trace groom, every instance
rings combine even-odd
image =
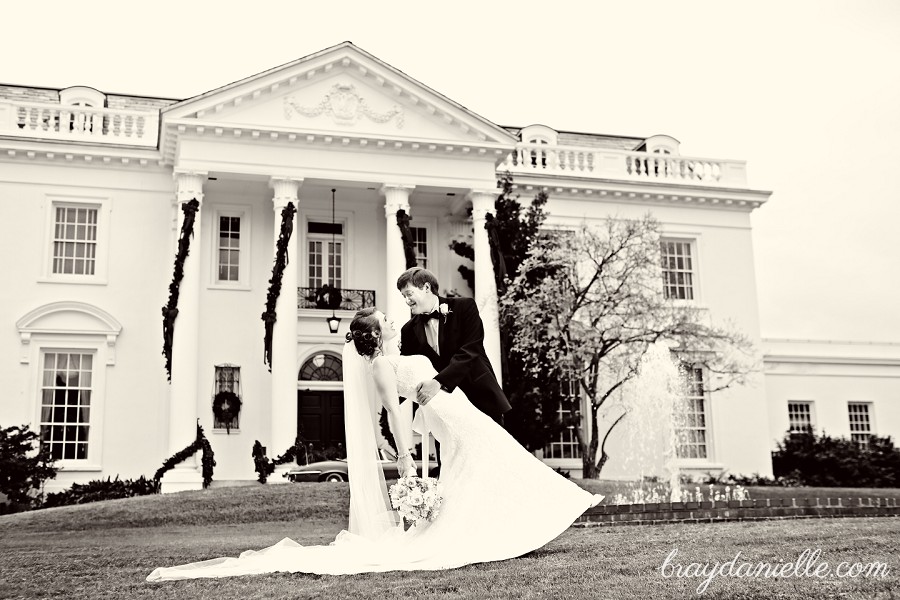
[[[437,373],[433,379],[421,382],[417,388],[417,401],[424,406],[440,391],[452,392],[456,387],[460,387],[474,406],[502,425],[502,415],[512,407],[497,381],[483,346],[484,332],[483,326],[475,301],[469,298],[442,298],[437,295],[439,287],[435,275],[426,269],[414,267],[404,272],[398,279],[397,286],[414,316],[401,328],[401,355],[421,354],[429,358]]]

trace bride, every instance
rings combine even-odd
[[[430,431],[441,444],[442,466],[439,484],[443,502],[434,521],[422,521],[406,530],[391,507],[382,470],[376,460],[377,416],[384,405],[399,452],[397,465],[402,476],[417,474],[409,451],[412,447],[411,432],[402,426],[399,397],[416,398],[415,385],[436,375],[429,360],[422,355],[402,356],[390,349],[398,333],[392,321],[375,309],[363,309],[354,316],[343,352],[345,420],[350,497],[349,526],[328,546],[303,546],[287,538],[265,550],[244,552],[237,558],[221,558],[154,570],[146,580],[156,581],[280,572],[301,572],[319,574],[347,574],[401,570],[438,570],[517,557],[545,545],[566,530],[576,518],[603,498],[587,492],[550,469],[516,442],[505,430],[471,404],[459,388],[450,393],[441,391],[418,410],[412,427],[426,435]]]

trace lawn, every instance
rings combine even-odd
[[[287,536],[305,544],[328,543],[345,524],[348,496],[347,484],[302,484],[223,488],[113,501],[0,516],[0,598],[182,599],[186,598],[245,599],[302,598],[346,599],[351,598],[564,598],[568,600],[611,598],[723,598],[736,599],[767,598],[900,598],[900,518],[815,519],[643,526],[571,528],[558,539],[523,558],[441,572],[390,573],[343,577],[285,574],[150,584],[143,580],[153,568],[210,558],[268,546]],[[806,549],[821,550],[820,560],[833,568],[841,562],[886,563],[890,570],[886,577],[716,577],[701,596],[695,591],[705,578],[675,576],[674,564],[726,562],[741,552],[740,562],[792,563]],[[679,553],[665,574],[659,569],[674,548]],[[839,496],[871,495],[844,490]],[[595,490],[603,483],[585,482],[584,486]],[[877,495],[897,496],[882,489]]]

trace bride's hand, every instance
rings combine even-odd
[[[398,471],[401,477],[412,476],[417,476],[417,470],[414,462],[410,454],[408,453],[397,458]]]

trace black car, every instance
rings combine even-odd
[[[346,459],[320,461],[292,468],[287,475],[290,482],[345,482],[349,480],[348,473],[348,467]],[[378,459],[383,471],[386,480],[399,478],[398,470],[396,461],[388,458],[380,453]],[[438,471],[436,462],[432,459],[429,463],[429,474],[436,478]],[[414,460],[416,467],[421,475],[422,461]]]

